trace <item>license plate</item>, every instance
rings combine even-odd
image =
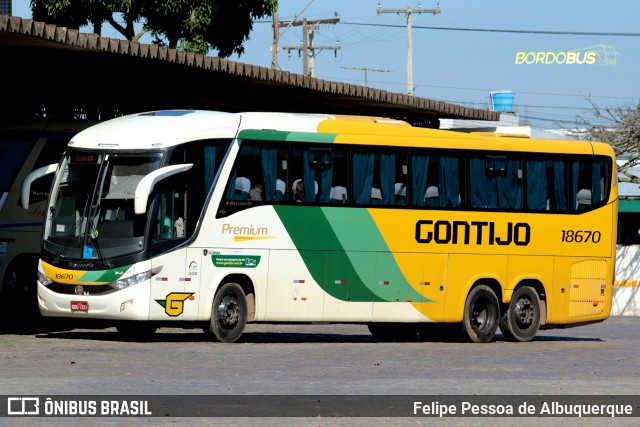
[[[70,306],[71,311],[74,312],[80,311],[81,312],[88,312],[89,308],[88,302],[84,301],[71,301]]]

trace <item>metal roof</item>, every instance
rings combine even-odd
[[[50,118],[71,118],[78,116],[94,119],[104,119],[128,113],[171,108],[207,109],[233,112],[248,111],[274,111],[366,115],[400,118],[418,126],[438,128],[438,118],[454,118],[484,120],[499,120],[499,114],[492,111],[465,107],[454,104],[361,86],[319,79],[244,63],[180,51],[157,45],[104,37],[18,17],[0,15],[0,82],[4,99],[0,106],[0,125],[45,113]]]

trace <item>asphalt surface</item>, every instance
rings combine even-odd
[[[200,330],[162,329],[147,341],[123,341],[114,328],[29,331],[6,331],[0,337],[0,395],[303,395],[410,395],[418,397],[440,395],[640,395],[640,318],[613,317],[602,323],[570,329],[541,331],[533,341],[526,343],[505,342],[499,334],[495,341],[487,344],[429,341],[419,337],[407,343],[377,343],[364,325],[249,325],[240,343],[226,344],[210,342]],[[411,417],[406,417],[258,418],[93,418],[91,425],[302,425],[307,426],[438,425],[639,425],[640,418],[441,418]],[[85,418],[0,418],[0,425],[85,425]]]

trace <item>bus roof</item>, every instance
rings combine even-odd
[[[273,139],[275,133],[288,133],[294,136],[283,140],[314,141],[313,135],[324,134],[323,142],[362,144],[411,146],[426,146],[440,148],[470,148],[491,150],[572,153],[614,155],[611,147],[606,144],[567,140],[539,140],[502,135],[498,137],[479,133],[472,134],[443,130],[414,127],[403,121],[380,117],[293,113],[259,112],[232,113],[196,110],[165,110],[129,115],[106,121],[86,129],[75,136],[69,145],[76,148],[121,150],[161,148],[180,144],[191,140],[221,138],[235,138],[242,132],[241,136],[259,139]]]

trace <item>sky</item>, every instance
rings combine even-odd
[[[587,98],[602,108],[637,104],[640,99],[640,0],[628,0],[439,0],[440,13],[412,13],[412,70],[414,95],[476,108],[491,108],[491,91],[512,91],[515,95],[515,108],[521,121],[542,129],[576,126],[576,116],[588,117],[593,123],[603,123],[592,117],[593,109]],[[339,23],[321,25],[314,34],[315,46],[340,46],[340,50],[316,50],[314,75],[320,79],[367,86],[397,93],[407,93],[407,18],[405,13],[378,13],[378,3],[384,9],[436,9],[437,0],[414,1],[398,0],[281,0],[278,11],[280,23],[305,18],[310,21],[339,18]],[[273,32],[271,19],[256,20],[242,56],[232,55],[231,60],[270,67]],[[280,70],[303,73],[302,59],[296,49],[287,54],[285,47],[299,47],[303,43],[301,26],[291,26],[281,36],[279,42],[278,66]],[[31,14],[28,0],[13,0],[13,15],[29,18]],[[120,38],[120,34],[108,26],[101,36]],[[569,65],[571,54],[577,61]]]

